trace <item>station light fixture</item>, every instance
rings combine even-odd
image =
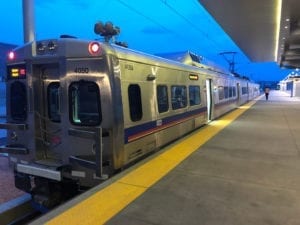
[[[278,58],[279,42],[281,22],[282,6],[282,0],[277,0],[276,3],[276,11],[275,16],[276,14],[275,22],[276,30],[275,41],[274,60],[276,61]]]

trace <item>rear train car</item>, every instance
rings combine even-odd
[[[7,122],[0,124],[0,129],[7,129],[7,144],[0,147],[0,152],[8,152],[10,161],[14,164],[16,187],[31,194],[35,203],[50,208],[75,195],[81,190],[94,186],[123,168],[152,152],[246,102],[260,94],[255,91],[257,86],[248,81],[208,69],[188,65],[135,51],[108,43],[65,38],[33,42],[16,49],[11,53],[7,66]]]

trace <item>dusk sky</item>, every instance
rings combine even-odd
[[[120,27],[121,32],[116,40],[127,42],[130,48],[152,54],[185,51],[190,51],[203,56],[209,60],[213,61],[222,66],[228,69],[228,64],[219,53],[223,52],[232,51],[237,52],[235,59],[237,72],[247,76],[256,81],[263,80],[281,80],[289,74],[291,70],[280,69],[275,62],[261,63],[253,63],[248,58],[202,7],[197,0],[144,0],[140,1],[132,0],[53,0],[49,1],[41,0],[34,0],[35,22],[36,39],[54,38],[58,37],[62,34],[67,34],[86,39],[96,39],[101,37],[95,34],[93,29],[96,22],[99,21],[105,22],[110,21],[116,26]],[[3,1],[0,10],[1,30],[0,42],[19,45],[23,44],[22,0],[13,0],[9,1]]]

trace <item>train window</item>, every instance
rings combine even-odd
[[[234,96],[233,93],[234,95],[233,91],[234,87],[230,86],[229,89],[229,98],[235,97]]]
[[[219,86],[218,89],[219,100],[223,100],[224,98],[224,87],[223,86]]]
[[[248,94],[248,88],[246,87],[242,87],[242,95],[247,94]]]
[[[229,98],[229,88],[230,87],[226,86],[224,88],[224,95],[225,99]]]
[[[197,105],[199,105],[201,102],[200,91],[200,87],[198,86],[189,86],[189,98],[190,106]]]
[[[25,84],[21,82],[17,81],[11,84],[10,93],[10,106],[11,116],[13,120],[24,121],[26,120],[27,116],[27,97]]]
[[[236,97],[236,87],[234,86],[232,86],[232,96],[235,97]]]
[[[89,126],[93,126],[98,125],[102,122],[100,96],[99,89],[96,83],[88,81],[84,81],[80,81],[71,83],[69,90],[69,105],[70,119],[71,123],[76,125]]]
[[[229,89],[229,98],[237,96],[236,95],[236,87],[232,86],[230,86]]]
[[[131,120],[133,121],[137,121],[141,120],[143,114],[142,112],[142,108],[141,91],[139,85],[135,84],[131,84],[128,88],[129,106]]]
[[[183,108],[187,106],[187,91],[185,86],[172,86],[171,89],[172,107],[173,110]]]
[[[233,93],[232,92],[232,87],[231,86],[227,88],[229,88],[229,96],[228,94],[229,98],[231,98]]]
[[[159,113],[162,113],[168,111],[169,107],[168,98],[168,91],[167,86],[163,85],[158,85],[157,88],[157,99],[158,109]]]
[[[48,115],[50,120],[54,122],[60,122],[60,112],[59,93],[59,89],[60,85],[59,82],[53,82],[49,84],[47,88],[48,109]]]

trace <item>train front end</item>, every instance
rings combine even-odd
[[[111,86],[110,61],[99,42],[80,41],[75,39],[55,39],[35,42],[21,47],[10,53],[7,65],[7,122],[0,124],[0,129],[7,129],[7,142],[5,146],[1,146],[0,152],[9,154],[9,160],[13,163],[15,172],[15,186],[20,189],[31,194],[34,203],[46,208],[50,208],[78,193],[81,189],[92,187],[108,176],[113,170],[111,149],[115,148],[112,141],[112,136],[116,136],[111,129],[116,123],[112,106],[117,100],[112,95]]]

